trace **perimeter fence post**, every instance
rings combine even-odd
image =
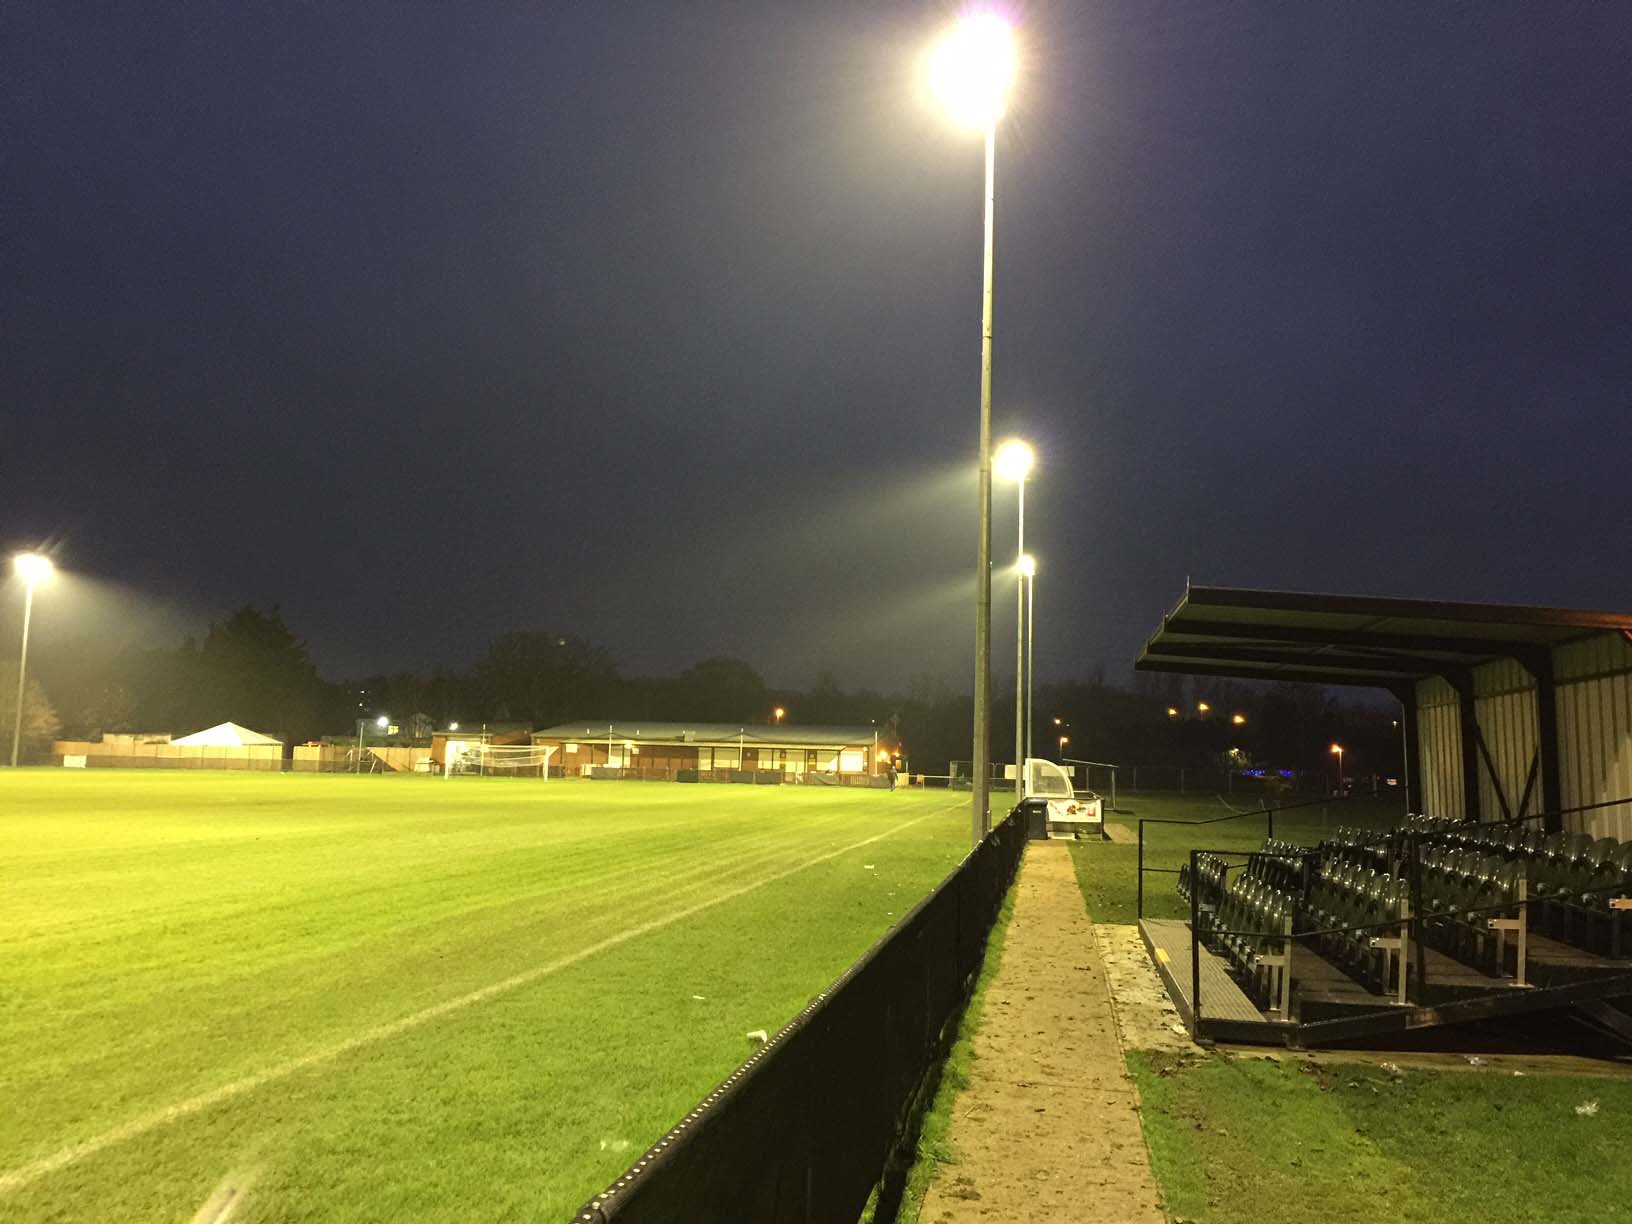
[[[1264,806],[1267,822],[1267,834],[1268,838],[1273,839],[1275,835],[1274,822],[1274,813],[1275,809],[1269,805],[1267,799],[1260,800]]]
[[[1143,916],[1144,868],[1144,826],[1145,822],[1142,817],[1138,822],[1138,842],[1137,859],[1138,863],[1137,886],[1136,918],[1141,920]],[[1192,892],[1194,887],[1194,881],[1192,876]]]
[[[1191,920],[1190,929],[1191,939],[1192,1019],[1191,1030],[1192,1038],[1200,1038],[1199,1025],[1201,1014],[1199,956],[1199,909],[1198,864],[1199,852],[1193,848],[1189,852],[1191,890],[1190,895]]]

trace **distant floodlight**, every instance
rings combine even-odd
[[[1205,702],[1198,702],[1197,708],[1199,713],[1204,714],[1208,713],[1211,708],[1209,704]]]
[[[40,585],[50,580],[54,573],[54,565],[48,557],[37,553],[19,553],[13,559],[15,573],[30,587]]]
[[[1012,29],[999,15],[987,11],[960,19],[930,52],[929,80],[932,92],[957,122],[971,128],[990,128],[1005,112],[1008,94],[1017,72],[1017,54]]]
[[[1242,725],[1247,721],[1244,715],[1239,713],[1237,713],[1232,716],[1232,723],[1237,726]]]
[[[1033,555],[1027,554],[1020,557],[1017,567],[1021,575],[1027,578],[1034,578],[1037,571],[1036,561]]]
[[[377,727],[384,729],[389,726],[389,717],[382,715],[376,719],[376,723]]]
[[[1337,743],[1333,743],[1329,748],[1330,753],[1341,757],[1344,751],[1343,747]]]
[[[786,712],[785,708],[779,706],[774,709],[773,714],[775,721],[779,724],[785,716]]]
[[[1027,479],[1035,463],[1035,455],[1031,446],[1025,442],[1017,439],[1012,439],[1003,443],[993,455],[994,472],[999,479],[1011,482],[1021,482]]]
[[[1167,715],[1171,718],[1177,718],[1179,714],[1179,710],[1175,707],[1167,707]]]
[[[459,731],[459,724],[456,720],[455,722],[450,722],[449,726],[449,730],[455,732]]]

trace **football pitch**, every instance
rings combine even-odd
[[[197,1213],[236,1221],[565,1219],[752,1051],[747,1032],[783,1025],[947,874],[968,849],[968,795],[819,788],[113,771],[0,773],[0,1219],[191,1220]]]

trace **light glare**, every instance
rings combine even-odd
[[[1035,463],[1034,450],[1025,442],[1014,438],[1003,443],[993,456],[994,470],[999,479],[1013,483],[1023,482],[1027,478]]]
[[[35,553],[21,553],[14,556],[14,572],[30,587],[49,581],[54,574],[54,565],[48,557]]]
[[[1019,572],[1026,578],[1031,578],[1035,577],[1037,570],[1035,558],[1029,554],[1024,554],[1019,558],[1018,565]]]
[[[936,45],[930,54],[929,77],[932,92],[957,122],[969,127],[983,129],[991,127],[1005,112],[1008,92],[1017,73],[1017,56],[1012,30],[1002,17],[990,12],[971,15],[957,22]]]

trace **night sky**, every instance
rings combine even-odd
[[[496,631],[547,626],[605,643],[627,672],[665,673],[721,652],[747,658],[774,684],[804,686],[825,666],[846,686],[891,687],[920,672],[971,685],[982,152],[922,97],[919,55],[953,10],[900,5],[393,3],[118,5],[45,0],[1,9],[0,547],[48,543],[74,575],[40,609],[41,636],[145,625],[195,624],[243,603],[278,604],[328,676],[469,662]],[[1038,679],[1120,674],[1186,582],[1631,609],[1632,4],[1037,4],[1021,11],[1024,77],[998,146],[996,432],[1030,437],[1042,455],[1028,498],[1028,541],[1039,556]],[[1012,673],[1012,579],[995,580],[997,674]],[[998,487],[994,557],[1013,559],[1013,491]]]

